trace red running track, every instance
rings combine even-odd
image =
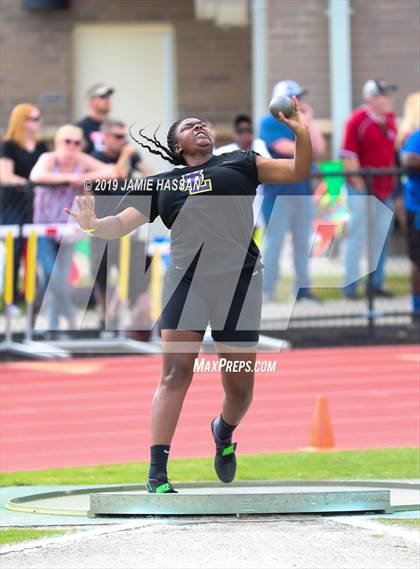
[[[124,356],[115,357],[73,359],[69,362],[13,362],[1,364],[1,471],[10,471],[131,462],[147,459],[149,450],[149,409],[154,390],[160,374],[161,359],[157,356]],[[337,446],[342,449],[408,446],[420,446],[420,345],[376,347],[294,350],[275,355],[266,354],[258,359],[276,359],[277,372],[257,374],[254,401],[251,409],[236,433],[240,452],[245,454],[296,450],[307,445],[315,398],[319,394],[327,395]],[[172,448],[171,457],[212,456],[213,448],[210,432],[210,421],[220,410],[222,389],[218,373],[197,373],[187,397]]]

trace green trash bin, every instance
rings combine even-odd
[[[334,205],[340,195],[345,184],[345,176],[325,176],[326,192],[329,196],[331,205]],[[344,166],[341,161],[324,161],[319,164],[319,172],[344,172]]]

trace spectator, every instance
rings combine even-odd
[[[400,151],[406,140],[416,129],[420,128],[420,90],[407,96],[404,106],[404,113],[398,128],[397,139],[397,148],[396,165],[401,167],[400,155]],[[405,231],[407,227],[406,211],[404,201],[404,184],[401,178],[398,180],[397,191],[395,194],[394,209],[395,215],[400,227]]]
[[[101,129],[104,135],[104,147],[102,151],[94,151],[91,156],[104,163],[115,164],[118,177],[123,178],[131,177],[135,171],[145,176],[152,175],[152,171],[144,163],[141,156],[134,148],[127,144],[127,131],[125,123],[120,120],[107,120],[103,122]],[[100,261],[97,277],[95,283],[95,295],[104,316],[106,307],[106,296],[107,280],[109,272],[108,261],[112,264],[117,264],[119,253],[119,242],[114,240],[107,242],[107,250],[103,251],[103,242],[98,239],[91,239],[92,255],[95,267]],[[121,197],[120,192],[106,191],[96,197],[96,210],[101,217],[114,214]],[[146,294],[144,288],[140,289],[138,285],[137,271],[131,269],[130,273],[129,300],[131,306],[144,305],[146,300],[138,297],[142,294]],[[133,238],[131,245],[131,267],[145,256],[145,243]]]
[[[407,177],[405,183],[405,193],[404,197],[407,214],[407,233],[409,257],[412,263],[411,281],[412,289],[413,322],[420,326],[420,126],[407,138],[401,149],[401,162],[403,166],[413,169]],[[420,102],[417,95],[418,111],[420,115]]]
[[[408,137],[416,130],[420,128],[420,91],[416,91],[407,96],[404,105],[404,112],[398,129],[397,140],[397,146],[400,150],[404,145]]]
[[[58,129],[55,138],[55,150],[41,155],[31,172],[30,179],[38,185],[35,191],[34,208],[34,222],[42,224],[67,223],[68,215],[64,212],[64,208],[71,208],[75,197],[82,193],[82,187],[85,179],[112,178],[115,174],[115,168],[109,165],[105,165],[88,155],[82,152],[83,134],[81,129],[72,125],[66,125]],[[73,253],[75,236],[64,237],[61,245],[58,237],[40,237],[38,241],[38,258],[44,273],[45,281],[45,288],[50,278],[55,262],[58,266],[50,286],[51,294],[48,305],[48,330],[58,329],[59,321],[59,315],[63,314],[68,320],[69,328],[74,328],[75,307],[72,301],[68,278]]]
[[[103,150],[103,134],[101,130],[101,125],[108,116],[111,110],[112,104],[111,98],[114,92],[114,88],[107,86],[102,83],[96,83],[88,89],[87,94],[89,109],[89,114],[75,124],[82,129],[85,142],[85,152],[91,155],[93,151]]]
[[[33,212],[33,192],[28,186],[30,172],[41,154],[47,151],[46,145],[38,139],[41,121],[41,115],[38,108],[28,103],[16,105],[11,114],[7,130],[0,147],[0,184],[11,185],[16,185],[16,188],[0,189],[0,223],[21,225],[32,222]],[[12,313],[18,314],[19,310],[17,306],[18,298],[18,275],[24,240],[17,236],[14,240],[14,273]]]
[[[395,163],[396,124],[393,112],[393,92],[398,88],[383,80],[368,80],[363,87],[363,97],[366,103],[352,112],[346,123],[341,153],[346,169],[353,170],[369,167],[393,167]],[[389,216],[383,207],[371,207],[369,220],[366,200],[349,199],[350,216],[345,254],[345,279],[347,284],[343,290],[345,296],[350,299],[357,299],[357,287],[360,276],[359,267],[361,255],[366,241],[366,231],[368,222],[372,230],[372,243],[368,243],[373,255],[379,249],[375,237],[383,234],[388,230]],[[392,198],[395,188],[395,176],[374,176],[372,186],[372,194],[392,209]],[[373,275],[374,295],[388,297],[393,295],[383,289],[384,273],[389,233],[380,255],[377,268]],[[349,196],[362,196],[367,195],[368,190],[361,176],[348,177],[346,187]]]
[[[215,149],[214,153],[217,155],[234,151],[239,149],[244,151],[251,150],[258,152],[261,156],[271,158],[266,145],[262,139],[254,137],[254,130],[251,118],[245,114],[238,114],[233,121],[233,128],[234,130],[232,138],[233,142]]]
[[[262,139],[254,137],[254,130],[251,118],[245,114],[240,114],[235,117],[233,124],[234,131],[232,136],[233,142],[215,149],[214,154],[218,155],[234,151],[239,149],[243,151],[253,150],[262,156],[268,158],[272,158],[265,143]],[[254,220],[257,227],[262,226],[260,213],[262,205],[263,193],[263,189],[261,185],[257,187],[256,194],[253,205],[254,215]]]
[[[152,175],[152,171],[144,163],[138,152],[131,146],[127,142],[127,129],[125,123],[119,120],[106,119],[102,124],[101,129],[103,136],[103,150],[93,150],[92,156],[103,163],[112,164],[116,165],[118,177],[123,178],[131,177],[134,172],[138,172],[145,176]]]
[[[291,232],[293,240],[293,252],[295,275],[294,287],[297,300],[304,299],[315,300],[310,290],[311,285],[308,270],[310,250],[310,237],[312,232],[313,210],[311,195],[311,188],[309,180],[294,184],[274,184],[264,185],[263,190],[264,197],[262,210],[266,225],[270,222],[265,238],[264,259],[264,299],[273,301],[276,286],[279,276],[279,259],[285,235],[287,231]],[[260,129],[260,137],[266,144],[273,158],[289,158],[293,157],[295,145],[295,137],[293,132],[283,123],[276,120],[270,113],[262,118]],[[282,95],[295,96],[299,99],[302,110],[308,123],[315,157],[317,160],[325,151],[325,141],[323,136],[313,120],[313,111],[310,105],[301,99],[308,92],[293,80],[286,80],[276,84],[272,93],[273,97]],[[281,203],[274,209],[275,201],[278,196],[282,196]]]

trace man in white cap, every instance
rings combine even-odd
[[[82,129],[84,134],[85,144],[84,152],[91,154],[94,151],[101,151],[103,148],[103,133],[101,129],[102,124],[108,116],[112,107],[112,103],[111,98],[114,92],[114,88],[102,83],[96,83],[87,90],[87,95],[89,110],[89,114],[75,124]]]
[[[366,81],[362,92],[365,103],[351,113],[345,124],[341,153],[346,169],[353,170],[370,167],[377,168],[387,168],[395,166],[395,153],[396,125],[393,110],[393,94],[397,87],[383,80],[370,80]],[[376,241],[389,231],[389,214],[386,209],[373,204],[369,209],[369,220],[366,199],[349,199],[350,216],[345,254],[345,277],[344,296],[350,299],[357,299],[357,288],[360,275],[359,269],[360,261],[366,241],[368,223],[371,229],[371,240],[369,244],[373,257],[380,256],[377,268],[373,275],[374,294],[383,297],[392,295],[383,289],[384,271],[387,248],[386,242],[381,252],[377,251],[380,245]],[[395,176],[373,176],[371,192],[379,200],[392,208],[392,196],[395,190],[396,182]],[[348,176],[346,186],[348,196],[360,196],[367,195],[368,189],[363,178],[359,176]]]
[[[308,180],[295,184],[266,184],[263,188],[264,197],[262,210],[265,222],[268,226],[264,241],[264,281],[263,288],[265,301],[274,300],[276,287],[279,276],[279,259],[285,235],[289,230],[293,238],[293,255],[295,274],[294,288],[297,300],[307,299],[314,300],[310,289],[311,285],[308,269],[310,250],[310,237],[312,232],[313,210],[310,181]],[[276,120],[269,112],[261,120],[259,136],[266,144],[270,153],[273,158],[290,158],[294,156],[295,142],[294,133],[283,123]],[[309,104],[301,99],[308,92],[295,81],[291,80],[277,82],[273,89],[272,97],[284,95],[297,97],[308,124],[315,158],[319,158],[325,151],[325,140],[313,120],[313,111]],[[276,205],[276,199],[281,196]]]

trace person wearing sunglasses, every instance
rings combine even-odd
[[[83,131],[74,125],[67,124],[59,128],[55,136],[55,150],[42,154],[30,174],[30,178],[36,185],[34,203],[34,222],[41,224],[68,223],[68,217],[63,210],[72,206],[75,197],[84,193],[83,187],[85,180],[110,179],[116,176],[115,166],[104,164],[83,152]],[[59,326],[59,318],[61,314],[67,319],[69,329],[75,329],[75,307],[72,301],[68,279],[74,248],[74,243],[79,237],[76,232],[62,239],[58,236],[41,236],[38,241],[38,259],[44,274],[44,295],[48,291],[48,330],[57,330]],[[49,281],[54,269],[54,278]]]
[[[11,113],[7,130],[0,147],[0,224],[5,225],[21,225],[32,222],[33,212],[33,193],[28,184],[28,179],[31,171],[41,154],[47,151],[47,145],[39,139],[41,120],[41,114],[38,108],[31,104],[23,103],[15,106]],[[14,273],[12,314],[19,314],[19,309],[17,305],[19,292],[18,287],[18,276],[24,239],[17,237],[14,241]]]
[[[218,155],[236,150],[240,150],[244,151],[253,150],[261,155],[261,156],[269,158],[270,155],[265,143],[262,139],[255,137],[253,125],[251,118],[245,114],[239,114],[234,118],[233,125],[232,142],[228,144],[215,149],[214,153]]]
[[[137,172],[145,176],[152,175],[152,171],[144,162],[141,156],[134,147],[128,144],[128,136],[126,124],[123,121],[115,119],[106,119],[101,126],[101,130],[103,134],[103,146],[102,150],[94,150],[91,156],[102,162],[109,164],[115,164],[117,168],[117,172],[118,176],[124,179],[131,176]]]
[[[85,152],[91,154],[95,151],[103,150],[104,137],[101,128],[102,124],[108,117],[112,109],[112,96],[114,92],[114,88],[102,83],[96,83],[87,90],[87,96],[89,111],[87,116],[74,124],[82,129],[85,143]]]

